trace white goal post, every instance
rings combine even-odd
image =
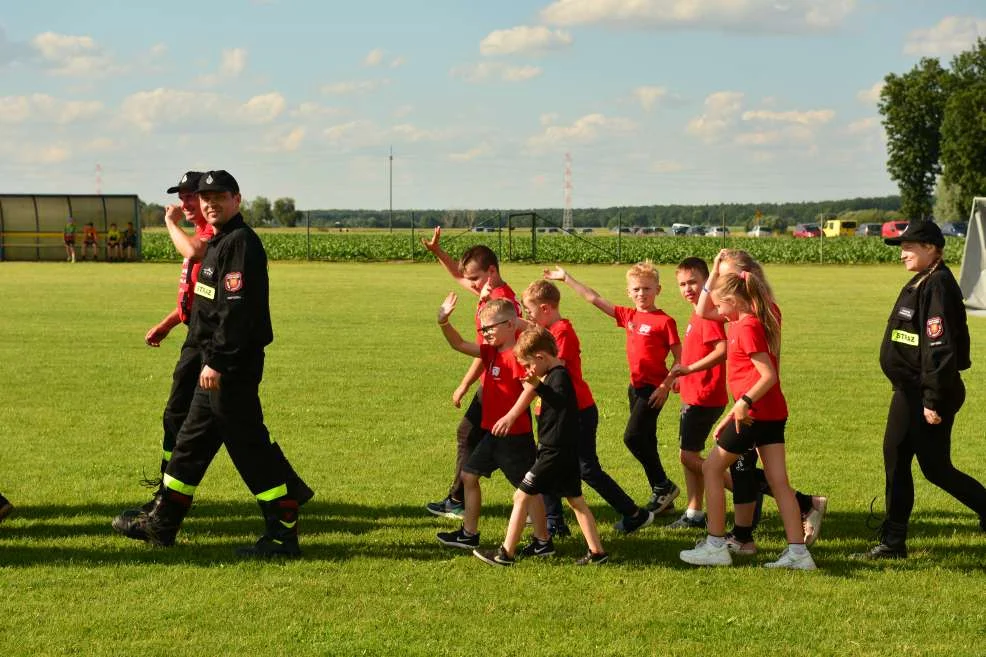
[[[986,197],[975,197],[970,212],[967,228],[967,234],[963,258],[960,272],[959,283],[967,308],[975,314],[986,314]]]

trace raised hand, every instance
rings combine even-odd
[[[543,278],[547,280],[551,280],[564,281],[568,274],[566,270],[559,266],[557,266],[552,270],[547,269],[543,270]]]
[[[442,303],[438,311],[438,323],[442,324],[446,322],[454,310],[457,302],[457,296],[454,292],[450,292],[449,294]]]
[[[436,254],[440,249],[439,245],[441,233],[441,226],[436,226],[434,230],[432,238],[430,239],[421,238],[422,245],[429,251]]]

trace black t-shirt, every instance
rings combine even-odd
[[[560,451],[576,451],[579,426],[577,399],[571,377],[564,366],[560,365],[549,370],[543,381],[537,385],[536,390],[541,399],[540,413],[538,417],[538,440],[541,447],[550,447]]]

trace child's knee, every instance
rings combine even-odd
[[[475,487],[479,485],[479,478],[476,474],[463,471],[461,477],[463,485],[471,488]]]

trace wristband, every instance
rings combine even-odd
[[[711,292],[709,288],[707,286],[703,285],[702,289],[704,293],[709,293]]]
[[[744,395],[741,395],[740,399],[746,403],[748,407],[752,410],[754,406],[752,399],[746,394],[742,394]]]

